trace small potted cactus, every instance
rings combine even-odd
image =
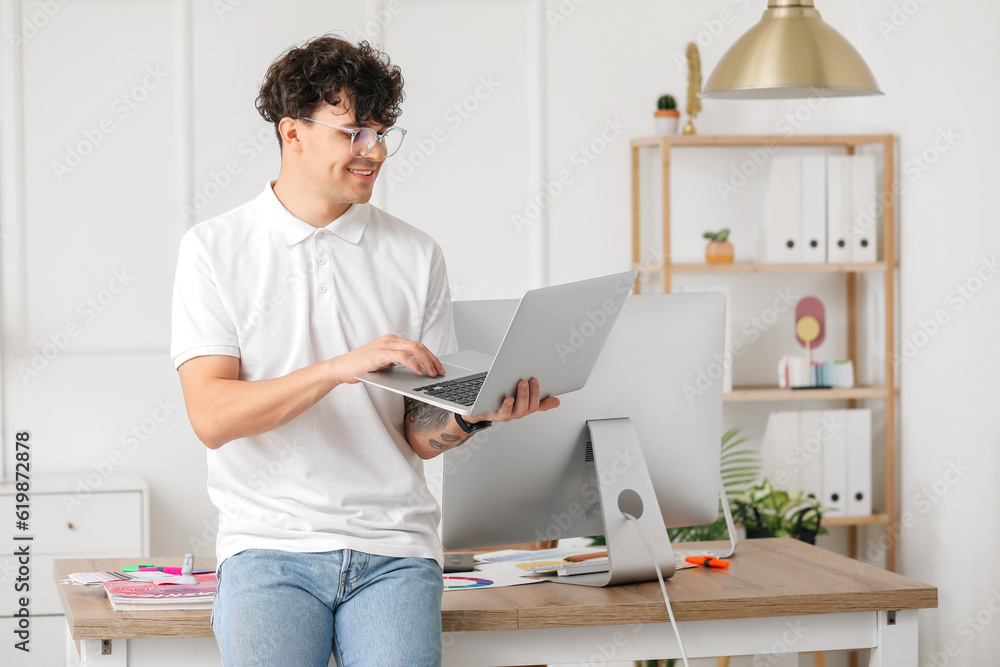
[[[725,228],[717,232],[706,231],[702,236],[708,240],[705,252],[706,261],[710,264],[729,264],[733,263],[734,255],[734,250],[732,244],[728,241],[729,229]]]
[[[665,94],[659,97],[657,104],[657,110],[654,115],[654,123],[657,134],[676,134],[678,129],[680,114],[676,107],[676,102],[673,96]]]

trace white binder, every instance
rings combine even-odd
[[[829,430],[825,425],[823,418],[825,412],[817,410],[799,412],[799,441],[798,445],[799,467],[799,486],[803,493],[822,502],[823,484],[823,447],[825,438]]]
[[[820,500],[822,506],[829,508],[824,516],[845,516],[847,507],[845,487],[846,489],[847,467],[846,455],[847,441],[845,410],[839,410],[824,411],[823,417],[830,425],[829,437],[823,442],[823,496]]]
[[[851,228],[849,236],[851,243],[851,262],[856,263],[877,262],[877,253],[876,240],[877,236],[876,183],[876,160],[874,155],[851,155],[851,183],[852,187],[851,206]]]
[[[847,453],[847,516],[869,516],[872,512],[872,457],[871,453],[872,433],[871,409],[852,409],[844,411],[846,415]]]
[[[800,469],[793,463],[797,454],[799,435],[799,413],[794,411],[773,412],[769,415],[762,445],[763,474],[776,488],[792,490],[801,488],[799,477]]]
[[[801,158],[797,156],[777,156],[772,159],[771,171],[765,196],[762,220],[764,245],[763,250],[763,263],[798,263],[802,262],[801,237]]]
[[[827,261],[831,263],[850,263],[852,254],[848,234],[851,223],[851,208],[852,188],[850,155],[829,155],[827,159]]]
[[[826,250],[827,225],[826,220],[827,211],[826,198],[826,156],[820,155],[802,157],[801,187],[802,263],[823,263],[827,261]]]

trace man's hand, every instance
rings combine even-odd
[[[475,417],[462,417],[465,422],[471,424],[481,421],[504,422],[522,418],[534,412],[545,411],[560,406],[559,398],[549,396],[542,401],[539,380],[533,377],[530,381],[521,379],[518,384],[515,396],[504,399],[499,409],[488,414]]]
[[[433,377],[445,374],[445,370],[439,359],[423,344],[398,336],[389,334],[335,358],[335,378],[338,383],[353,384],[359,382],[354,376],[363,373],[372,372],[388,368],[400,362],[418,374]]]

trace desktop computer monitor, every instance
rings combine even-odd
[[[634,429],[665,528],[711,523],[718,517],[720,486],[719,477],[726,305],[723,293],[633,295],[627,300],[585,388],[562,396],[559,408],[491,427],[442,457],[442,539],[446,549],[466,549],[503,544],[599,535],[604,533],[600,489],[616,480],[608,479],[637,467],[635,454],[616,452],[601,475],[596,470],[588,421],[628,418]],[[519,301],[515,300],[455,301],[455,325],[460,348],[494,354]]]

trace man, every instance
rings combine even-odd
[[[456,351],[446,269],[440,247],[427,235],[367,203],[384,160],[398,148],[405,131],[394,127],[403,93],[401,71],[373,47],[325,36],[288,51],[270,66],[256,104],[264,119],[274,123],[281,148],[280,174],[256,199],[191,229],[181,242],[174,295],[172,357],[179,372],[190,423],[208,450],[208,490],[220,513],[217,551],[220,584],[211,620],[225,665],[327,665],[332,651],[340,665],[432,665],[440,663],[441,547],[437,533],[438,508],[423,479],[423,462],[465,442],[473,430],[558,406],[557,398],[541,400],[537,380],[523,381],[493,414],[469,419],[356,382],[353,376],[399,363],[434,378],[445,372],[436,355]]]

